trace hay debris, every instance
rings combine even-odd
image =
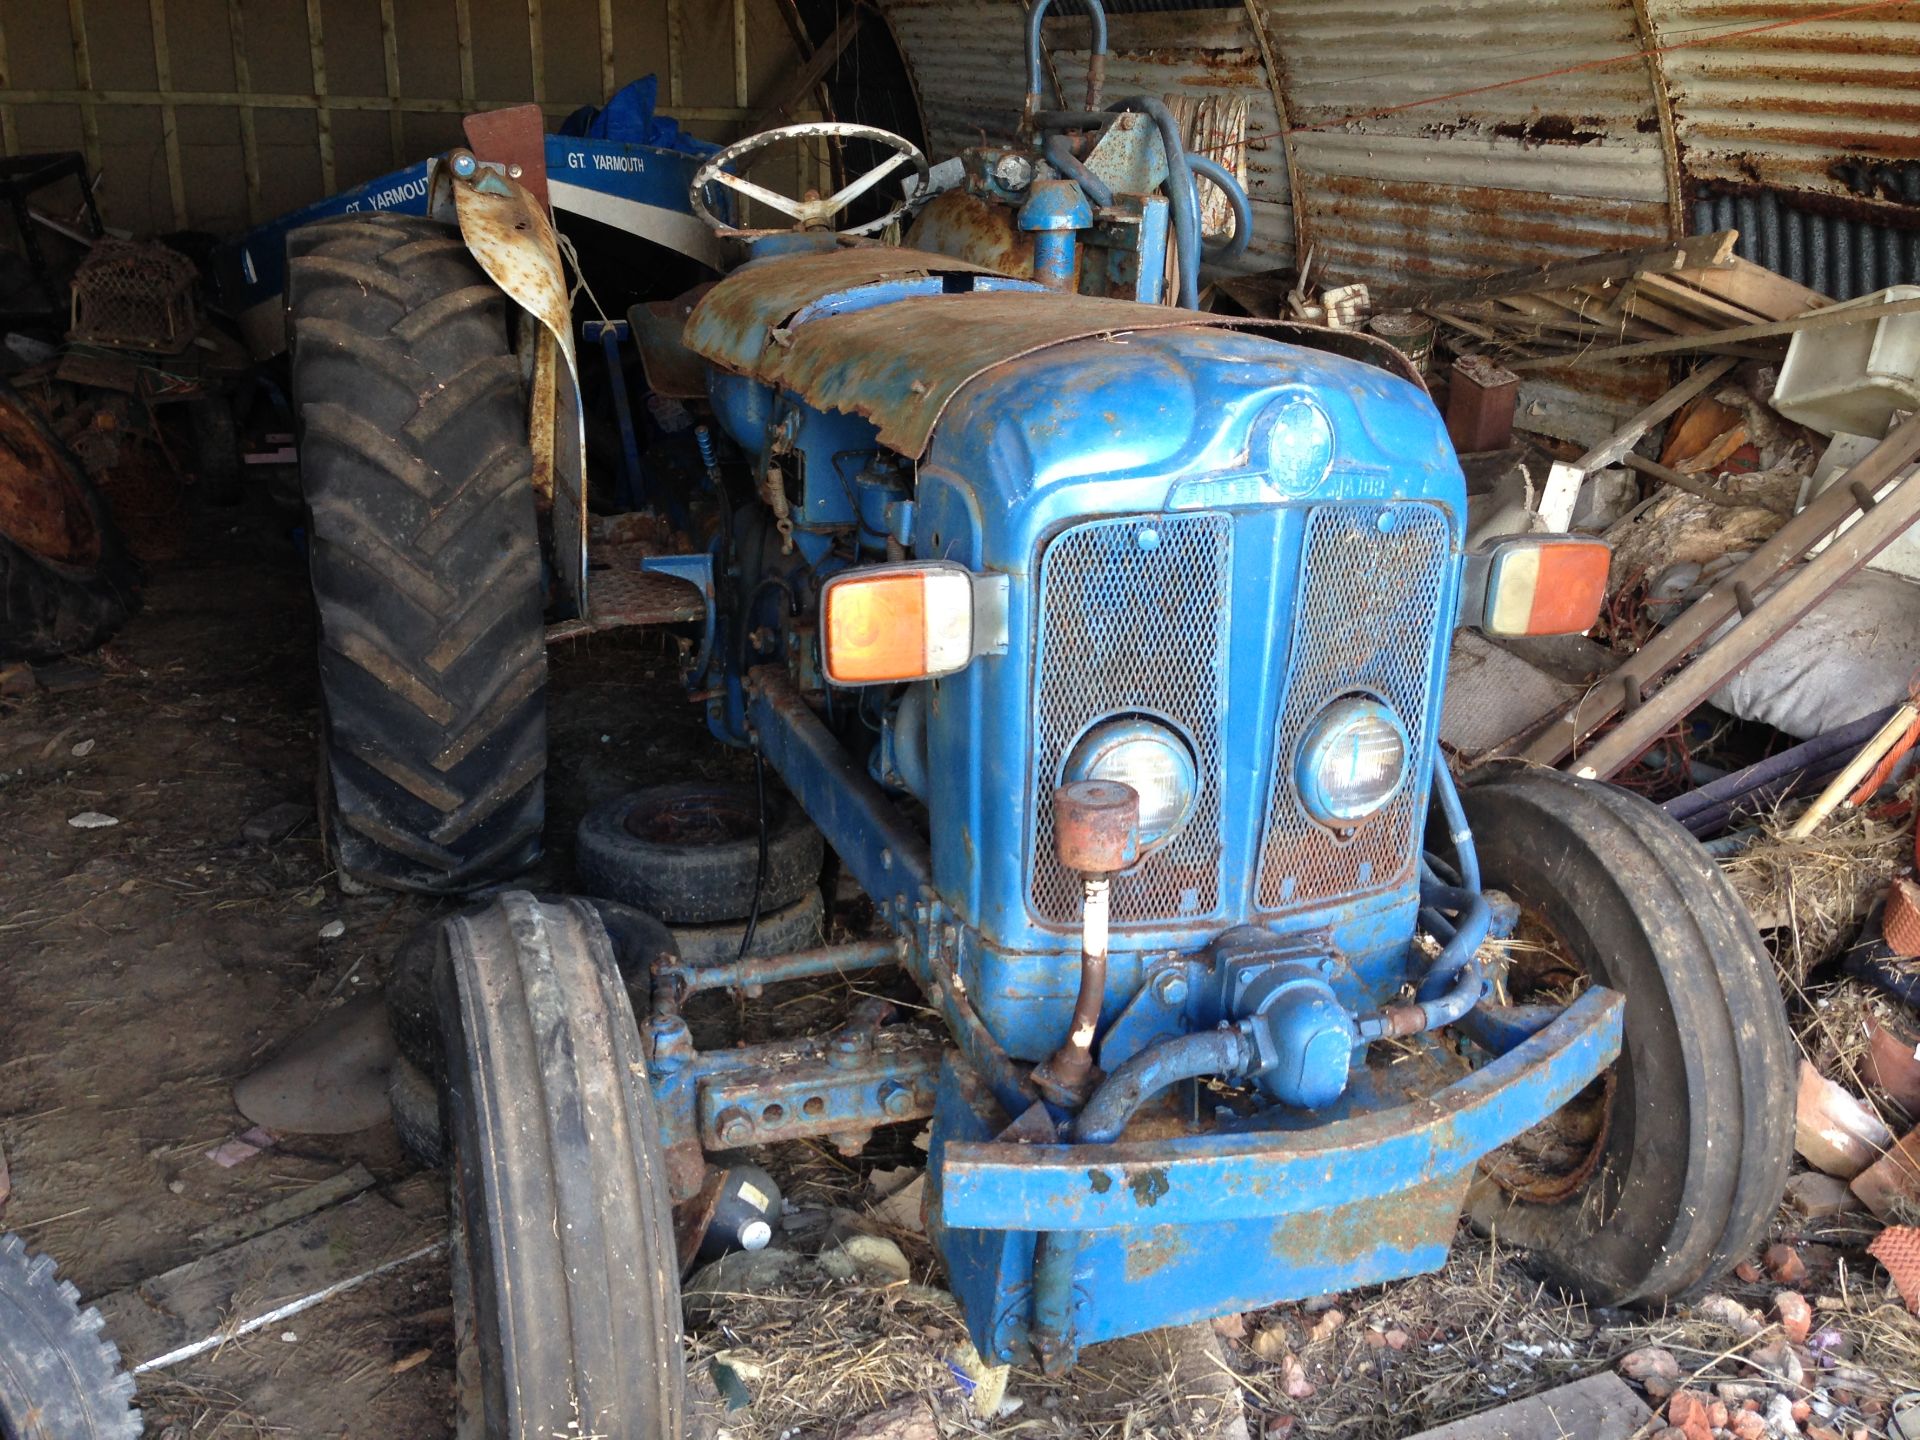
[[[1893,876],[1904,868],[1912,841],[1911,823],[1895,824],[1875,818],[1868,808],[1838,813],[1812,835],[1797,840],[1787,836],[1792,814],[1777,810],[1762,823],[1762,835],[1749,849],[1725,863],[1724,870],[1761,929],[1774,931],[1775,956],[1784,983],[1794,992],[1803,991],[1810,973],[1837,956]]]

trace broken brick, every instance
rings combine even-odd
[[[1884,1221],[1891,1221],[1899,1207],[1920,1204],[1920,1127],[1916,1127],[1889,1148],[1886,1153],[1852,1180],[1853,1192],[1873,1214]]]
[[[1892,1141],[1891,1131],[1860,1100],[1818,1071],[1810,1062],[1802,1061],[1796,1108],[1795,1149],[1816,1169],[1845,1180],[1851,1180],[1869,1168]]]
[[[1774,1310],[1788,1339],[1796,1345],[1805,1343],[1810,1332],[1813,1318],[1812,1308],[1802,1294],[1792,1290],[1781,1290],[1774,1297]]]
[[[1805,1280],[1807,1272],[1804,1261],[1792,1247],[1784,1244],[1777,1244],[1770,1247],[1765,1253],[1764,1259],[1767,1271],[1775,1282],[1785,1285],[1798,1285]]]

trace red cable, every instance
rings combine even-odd
[[[1911,4],[1914,0],[1866,0],[1856,4],[1816,14],[1785,19],[1711,36],[1605,57],[1531,75],[1414,100],[1309,125],[1291,126],[1282,131],[1248,135],[1249,141],[1328,129],[1534,82],[1724,42],[1782,29],[1848,17],[1865,12]]]

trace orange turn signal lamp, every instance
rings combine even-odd
[[[1003,653],[1006,647],[1006,605],[1009,581],[1006,575],[981,575],[949,562],[925,562],[868,567],[845,572],[830,579],[823,589],[822,653],[826,678],[835,685],[856,686],[935,678],[960,671],[982,654]]]
[[[1555,534],[1507,537],[1467,557],[1461,623],[1493,637],[1508,637],[1583,634],[1597,622],[1605,597],[1612,550],[1605,542],[1587,536]]]

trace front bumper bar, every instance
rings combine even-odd
[[[1386,1197],[1466,1168],[1562,1107],[1618,1056],[1625,997],[1594,987],[1536,1034],[1455,1084],[1410,1103],[1296,1131],[1210,1135],[1096,1146],[1038,1146],[998,1141],[948,1143],[942,1163],[942,1222],[953,1229],[1059,1231],[1198,1224],[1277,1217]]]

